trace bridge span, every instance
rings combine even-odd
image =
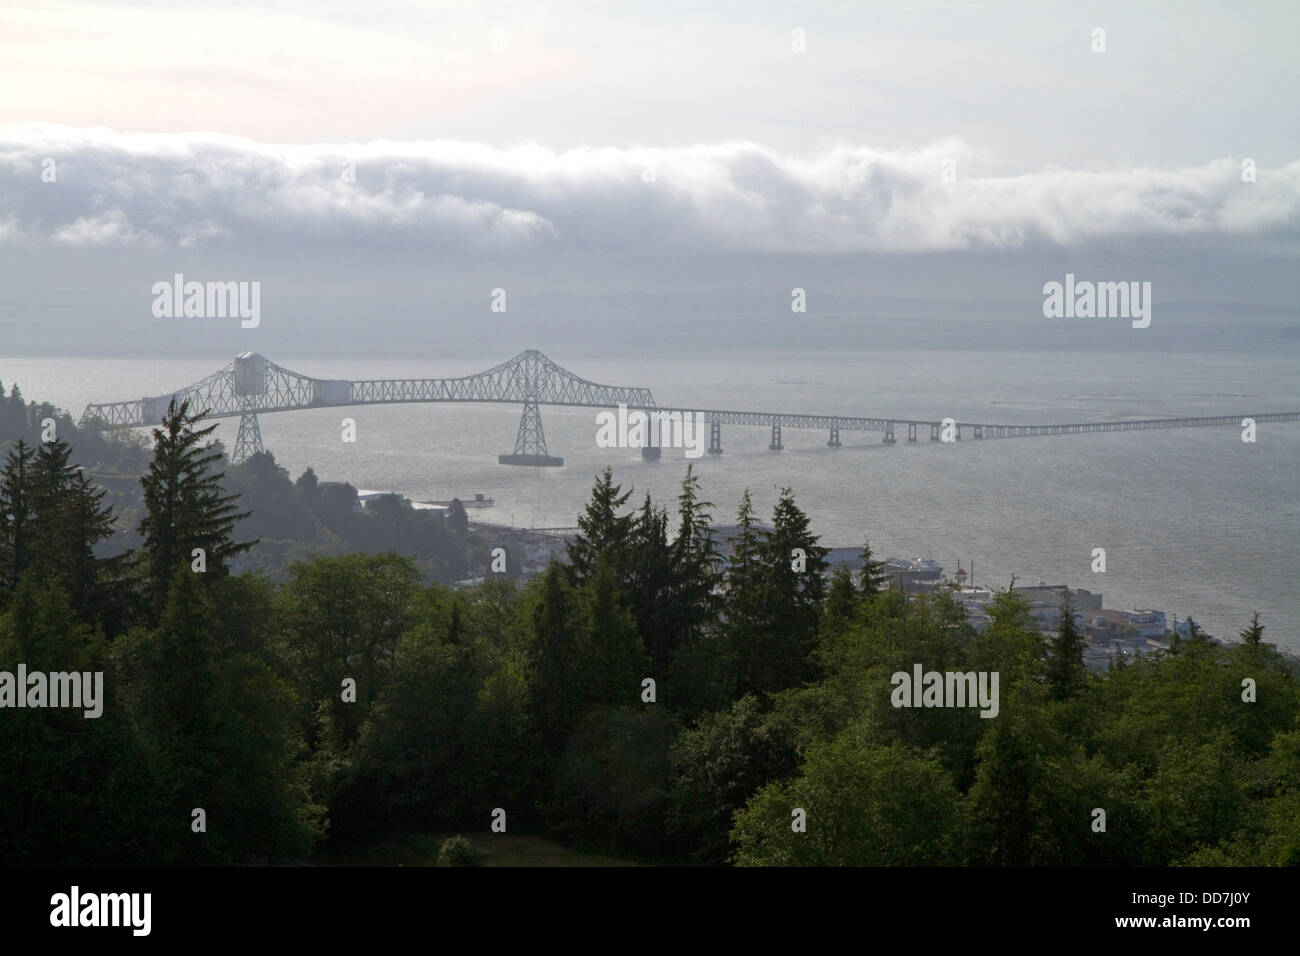
[[[99,423],[105,427],[150,427],[160,423],[171,400],[187,400],[213,418],[240,417],[240,423],[231,459],[236,464],[262,448],[258,414],[315,408],[400,403],[491,403],[522,404],[523,411],[513,454],[499,455],[500,464],[563,465],[563,459],[548,454],[540,416],[541,405],[610,408],[621,406],[660,415],[696,415],[710,427],[709,453],[722,454],[721,429],[723,425],[770,427],[772,451],[782,451],[782,429],[820,429],[828,433],[828,447],[840,447],[840,431],[882,432],[884,443],[896,443],[896,433],[904,433],[908,441],[953,441],[1189,427],[1240,426],[1247,417],[1256,423],[1300,421],[1300,411],[1041,425],[958,422],[953,419],[934,420],[657,406],[649,388],[597,384],[577,376],[531,349],[481,373],[455,378],[339,380],[313,378],[281,367],[251,351],[198,382],[174,393],[125,401],[88,404],[80,420],[84,424]],[[659,447],[641,449],[646,458],[659,458]]]

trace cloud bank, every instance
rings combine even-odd
[[[845,146],[811,156],[784,155],[747,141],[667,149],[586,148],[558,152],[533,144],[504,149],[453,141],[277,145],[209,134],[121,134],[107,129],[28,125],[0,126],[0,244],[200,249],[219,244],[305,244],[424,245],[458,250],[567,249],[607,252],[842,254],[860,252],[908,253],[1073,245],[1098,240],[1150,237],[1295,238],[1300,220],[1300,159],[1277,169],[1255,169],[1255,182],[1243,182],[1241,158],[1226,157],[1197,167],[1043,169],[1009,177],[980,177],[977,151],[954,139],[911,152]]]

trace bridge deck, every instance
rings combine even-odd
[[[835,443],[840,430],[884,432],[889,440],[895,428],[907,429],[913,441],[920,429],[929,428],[933,439],[948,421],[942,420],[656,406],[650,389],[596,384],[572,374],[533,349],[479,374],[455,378],[356,380],[317,380],[283,368],[253,353],[245,353],[229,365],[192,386],[170,395],[121,402],[88,404],[81,421],[98,420],[112,427],[140,427],[157,425],[171,398],[187,399],[216,418],[240,416],[249,420],[258,414],[316,408],[409,403],[493,403],[603,408],[627,407],[664,414],[697,415],[707,423],[773,427],[774,447],[778,447],[780,428],[829,430]],[[1300,421],[1300,412],[1273,412],[1207,416],[1053,424],[978,423],[951,421],[958,437],[982,439],[1191,427],[1240,426],[1245,417],[1258,423]]]

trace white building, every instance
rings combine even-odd
[[[1126,625],[1136,626],[1141,637],[1162,637],[1167,631],[1165,612],[1147,609],[1142,610],[1125,610],[1120,612]]]
[[[978,630],[982,630],[989,625],[988,608],[994,597],[993,592],[988,588],[958,588],[950,592],[953,598],[961,604],[966,613],[968,621]]]
[[[1030,601],[1028,604],[1030,617],[1036,622],[1040,629],[1054,632],[1059,630],[1061,609],[1059,604],[1054,601]],[[1086,619],[1083,611],[1076,608],[1073,617],[1076,631],[1082,635],[1086,629]]]

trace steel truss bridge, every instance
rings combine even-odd
[[[1300,421],[1300,412],[1264,413],[1042,425],[976,423],[895,418],[802,414],[657,406],[650,389],[600,384],[580,378],[531,348],[485,372],[457,378],[338,380],[312,378],[279,366],[256,353],[247,353],[193,385],[170,394],[127,401],[88,404],[80,422],[118,428],[158,426],[172,401],[189,400],[193,409],[206,410],[210,418],[240,417],[240,424],[231,459],[235,464],[262,450],[258,414],[316,408],[405,403],[504,403],[524,406],[513,454],[498,456],[501,464],[530,465],[563,465],[563,458],[549,456],[539,413],[542,405],[639,410],[661,423],[676,414],[710,425],[709,453],[722,454],[721,429],[723,425],[770,427],[770,450],[782,451],[782,429],[820,429],[828,433],[828,447],[840,447],[840,431],[882,432],[884,443],[896,443],[896,433],[905,433],[907,441],[954,441],[1173,428],[1243,425],[1244,418],[1258,423]],[[657,459],[662,451],[653,437],[643,456]]]

